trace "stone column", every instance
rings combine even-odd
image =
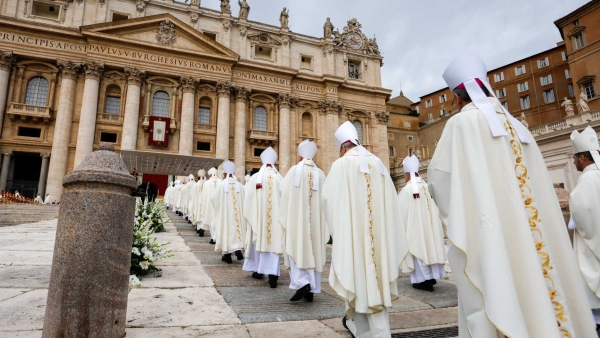
[[[182,102],[181,119],[179,135],[179,154],[191,156],[193,154],[194,146],[194,113],[196,110],[195,95],[197,80],[191,77],[184,76],[179,79],[180,81],[183,93]]]
[[[42,158],[42,162],[38,186],[38,192],[41,196],[43,199],[45,196],[46,184],[46,180],[48,172],[50,153],[41,153],[40,155]]]
[[[8,89],[10,73],[15,61],[15,58],[12,52],[0,52],[0,136],[2,135],[2,131],[4,118],[4,114],[6,106],[7,100]]]
[[[236,103],[235,110],[234,133],[234,162],[236,166],[236,170],[235,175],[241,180],[243,180],[245,175],[246,153],[246,121],[247,101],[250,89],[242,87],[238,87],[235,91],[235,97]]]
[[[215,157],[221,159],[229,159],[229,141],[230,119],[230,97],[232,86],[230,82],[225,82],[219,81],[217,83],[218,105],[217,128],[216,151]]]
[[[278,99],[279,103],[279,170],[282,175],[285,175],[289,169],[291,165],[292,153],[290,135],[291,135],[290,120],[290,108],[295,104],[296,100],[292,95],[285,93],[279,95]]]
[[[319,108],[323,110],[326,115],[326,139],[324,143],[325,146],[321,149],[327,153],[327,162],[323,164],[323,169],[326,174],[330,170],[331,165],[339,156],[339,150],[333,136],[340,124],[339,121],[339,114],[343,107],[335,100],[326,100],[318,102]]]
[[[121,147],[122,150],[136,150],[139,117],[139,113],[141,94],[141,85],[142,81],[145,76],[145,72],[136,68],[126,67],[124,69],[127,80],[127,86],[126,101],[123,124]]]
[[[58,104],[51,152],[52,156],[50,160],[46,192],[51,194],[56,201],[59,202],[63,191],[62,181],[67,171],[69,150],[68,146],[70,141],[74,105],[77,71],[79,66],[70,61],[58,60],[58,65],[60,69],[62,78]]]
[[[375,130],[377,130],[377,135],[374,135],[377,142],[375,145],[378,145],[378,150],[377,155],[388,169],[389,171],[389,147],[387,135],[387,122],[389,118],[389,113],[383,111],[376,114],[377,122]]]
[[[129,277],[135,209],[135,198],[131,196],[137,185],[136,181],[128,172],[122,159],[115,153],[112,145],[102,143],[95,152],[86,157],[77,168],[66,176],[64,180],[65,191],[60,206],[55,244],[42,337],[125,337],[125,332]]]
[[[7,181],[9,168],[12,151],[4,151],[0,154],[3,155],[2,165],[0,171],[0,191],[5,190],[6,190]]]
[[[103,64],[92,61],[83,61],[82,66],[85,76],[85,82],[80,115],[74,166],[75,169],[83,160],[86,156],[92,153],[94,143],[98,104],[100,78],[104,68]]]

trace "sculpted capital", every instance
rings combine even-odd
[[[318,108],[321,109],[324,114],[332,114],[339,115],[342,109],[342,105],[336,100],[325,100],[323,101],[319,101],[318,104]]]
[[[236,101],[241,102],[246,102],[251,91],[251,89],[244,87],[236,87],[235,90],[235,97]]]
[[[187,76],[184,76],[180,77],[180,82],[182,89],[183,93],[194,93],[196,89],[196,87],[198,80],[193,78],[194,77]]]
[[[219,97],[225,97],[229,98],[231,94],[233,87],[231,83],[232,82],[224,81],[218,81],[216,85],[218,98]]]
[[[0,50],[0,70],[4,70],[8,72],[10,72],[12,68],[16,61],[16,58],[12,52],[1,52]]]
[[[286,93],[280,93],[278,97],[278,101],[280,109],[281,108],[290,108],[295,107],[295,106],[297,102],[297,98],[294,96],[290,94]]]
[[[79,65],[78,65],[73,62],[69,60],[59,60],[61,59],[57,60],[57,64],[59,68],[63,79],[70,79],[75,80],[77,75],[77,71],[79,70]]]
[[[102,63],[98,63],[94,61],[87,61],[83,60],[81,64],[81,69],[82,67],[86,79],[92,79],[99,80],[102,75],[104,68],[104,64]]]
[[[0,154],[6,156],[11,156],[12,154],[12,150],[2,150],[4,151],[0,151]]]
[[[51,154],[52,153],[40,153],[40,156],[43,158],[49,158]]]
[[[375,115],[377,119],[377,121],[381,124],[387,124],[387,123],[389,119],[389,113],[388,113],[384,111],[382,112],[376,113]]]
[[[124,67],[124,71],[127,79],[127,83],[130,85],[134,85],[141,86],[141,83],[143,79],[144,79],[146,74],[145,71],[132,67]]]

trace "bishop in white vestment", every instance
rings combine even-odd
[[[173,204],[175,212],[180,216],[184,215],[181,211],[180,205],[181,201],[181,194],[184,184],[181,180],[177,180],[176,183],[174,192],[173,197]]]
[[[223,166],[224,174],[224,179],[217,184],[217,188],[210,199],[214,210],[212,221],[216,239],[215,251],[221,251],[222,255],[222,260],[229,264],[232,263],[231,253],[235,252],[237,259],[242,261],[244,258],[242,251],[244,249],[246,228],[243,211],[244,192],[241,185],[237,180],[235,176],[235,164],[230,161],[226,161]]]
[[[173,187],[175,183],[174,181],[173,181],[169,183],[167,188],[163,197],[163,200],[168,210],[169,209],[171,208],[171,196],[174,188]]]
[[[429,291],[434,291],[433,285],[437,284],[435,280],[445,277],[445,264],[446,258],[443,229],[437,206],[429,193],[427,185],[419,175],[419,159],[414,154],[403,161],[406,185],[398,195],[400,212],[403,218],[403,222],[406,227],[406,235],[409,249],[409,253],[403,265],[403,272],[410,272],[411,282],[414,288]]]
[[[571,214],[570,229],[574,229],[573,244],[577,262],[585,283],[585,291],[593,312],[597,331],[600,327],[600,193],[600,149],[596,131],[589,126],[581,133],[574,131],[571,135],[574,165],[583,174],[579,177],[576,188],[571,192],[569,206]]]
[[[48,193],[47,192],[44,202],[44,204],[52,204],[52,202],[51,195]]]
[[[202,192],[203,186],[206,180],[206,173],[204,169],[198,170],[198,179],[196,183],[192,189],[193,193],[191,204],[192,223],[195,227],[196,230],[199,234],[201,227],[200,207],[200,203]]]
[[[43,201],[40,194],[37,194],[35,200],[34,198],[34,202],[38,203],[39,204],[43,204]]]
[[[259,172],[253,175],[248,183],[244,203],[244,216],[247,222],[248,228],[246,251],[246,259],[242,270],[252,272],[252,277],[261,279],[268,275],[270,288],[276,288],[280,271],[279,254],[283,254],[283,228],[279,222],[280,208],[280,190],[282,178],[275,168],[275,163],[277,159],[277,153],[270,147],[261,153],[260,157],[263,164]]]
[[[185,185],[182,189],[181,202],[180,201],[182,212],[183,212],[183,216],[190,224],[189,215],[188,203],[189,201],[191,188],[195,184],[194,175],[190,174],[187,179],[187,181]]]
[[[202,194],[200,200],[200,222],[202,223],[200,231],[200,237],[204,236],[205,231],[209,231],[211,236],[210,244],[216,244],[215,239],[216,239],[213,228],[211,225],[214,210],[210,199],[215,191],[220,180],[217,176],[218,172],[216,168],[211,168],[208,172],[209,178],[203,185]]]
[[[490,338],[502,337],[587,338],[596,336],[595,327],[559,204],[544,159],[531,133],[500,104],[486,80],[487,70],[483,61],[468,51],[451,63],[444,74],[444,78],[454,93],[454,101],[460,111],[447,122],[428,169],[429,189],[438,206],[441,218],[446,225],[449,242],[448,258],[459,294],[459,337]]]
[[[290,288],[297,291],[290,301],[298,301],[304,298],[309,302],[313,302],[313,294],[321,292],[321,275],[326,259],[326,246],[330,233],[325,221],[324,215],[321,211],[321,188],[325,179],[325,175],[322,170],[318,168],[313,159],[317,151],[317,145],[313,142],[306,140],[299,144],[298,151],[301,161],[290,169],[285,177],[281,187],[280,222],[285,231],[285,251],[288,257],[288,265],[290,269]]]
[[[356,128],[347,120],[335,133],[335,139],[340,151],[341,158],[333,162],[329,173],[321,189],[322,208],[333,237],[331,269],[329,279],[330,286],[346,301],[346,316],[343,322],[356,337],[365,338],[390,337],[389,314],[387,308],[392,306],[392,301],[398,298],[397,280],[399,276],[400,265],[408,253],[404,227],[398,206],[398,197],[392,180],[381,160],[360,145]]]

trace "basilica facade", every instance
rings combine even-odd
[[[166,0],[0,0],[0,151],[2,155],[0,190],[20,190],[28,195],[49,193],[55,201],[60,201],[63,178],[102,142],[114,143],[116,151],[133,150],[229,159],[237,164],[237,178],[258,169],[261,151],[272,145],[279,154],[279,168],[283,175],[297,161],[297,144],[305,139],[314,140],[320,148],[315,161],[326,172],[339,153],[332,134],[343,121],[350,121],[356,126],[363,144],[389,166],[389,157],[386,104],[391,92],[380,85],[382,60],[376,40],[367,38],[356,19],[349,20],[340,31],[325,17],[322,37],[307,36],[288,30],[288,20],[293,21],[293,13],[282,11],[279,27],[248,20],[252,4],[244,1],[237,17],[231,13],[228,0],[221,1],[221,11],[201,7],[199,0],[184,2]]]

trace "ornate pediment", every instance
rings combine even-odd
[[[126,41],[134,45],[145,45],[151,48],[165,48],[178,49],[184,52],[190,53],[203,54],[237,60],[239,56],[231,50],[206,36],[189,25],[169,14],[156,15],[126,20],[83,26],[81,28],[83,35],[97,39],[114,40],[121,42]]]
[[[248,35],[247,39],[256,43],[258,43],[271,46],[281,46],[283,43],[283,41],[270,35],[271,34],[263,33],[256,33],[254,34],[248,34]]]
[[[352,18],[343,29],[342,34],[337,29],[333,32],[335,48],[338,49],[354,53],[379,56],[380,54],[379,48],[375,36],[373,39],[369,39],[361,30],[362,26],[357,20],[356,18]]]

